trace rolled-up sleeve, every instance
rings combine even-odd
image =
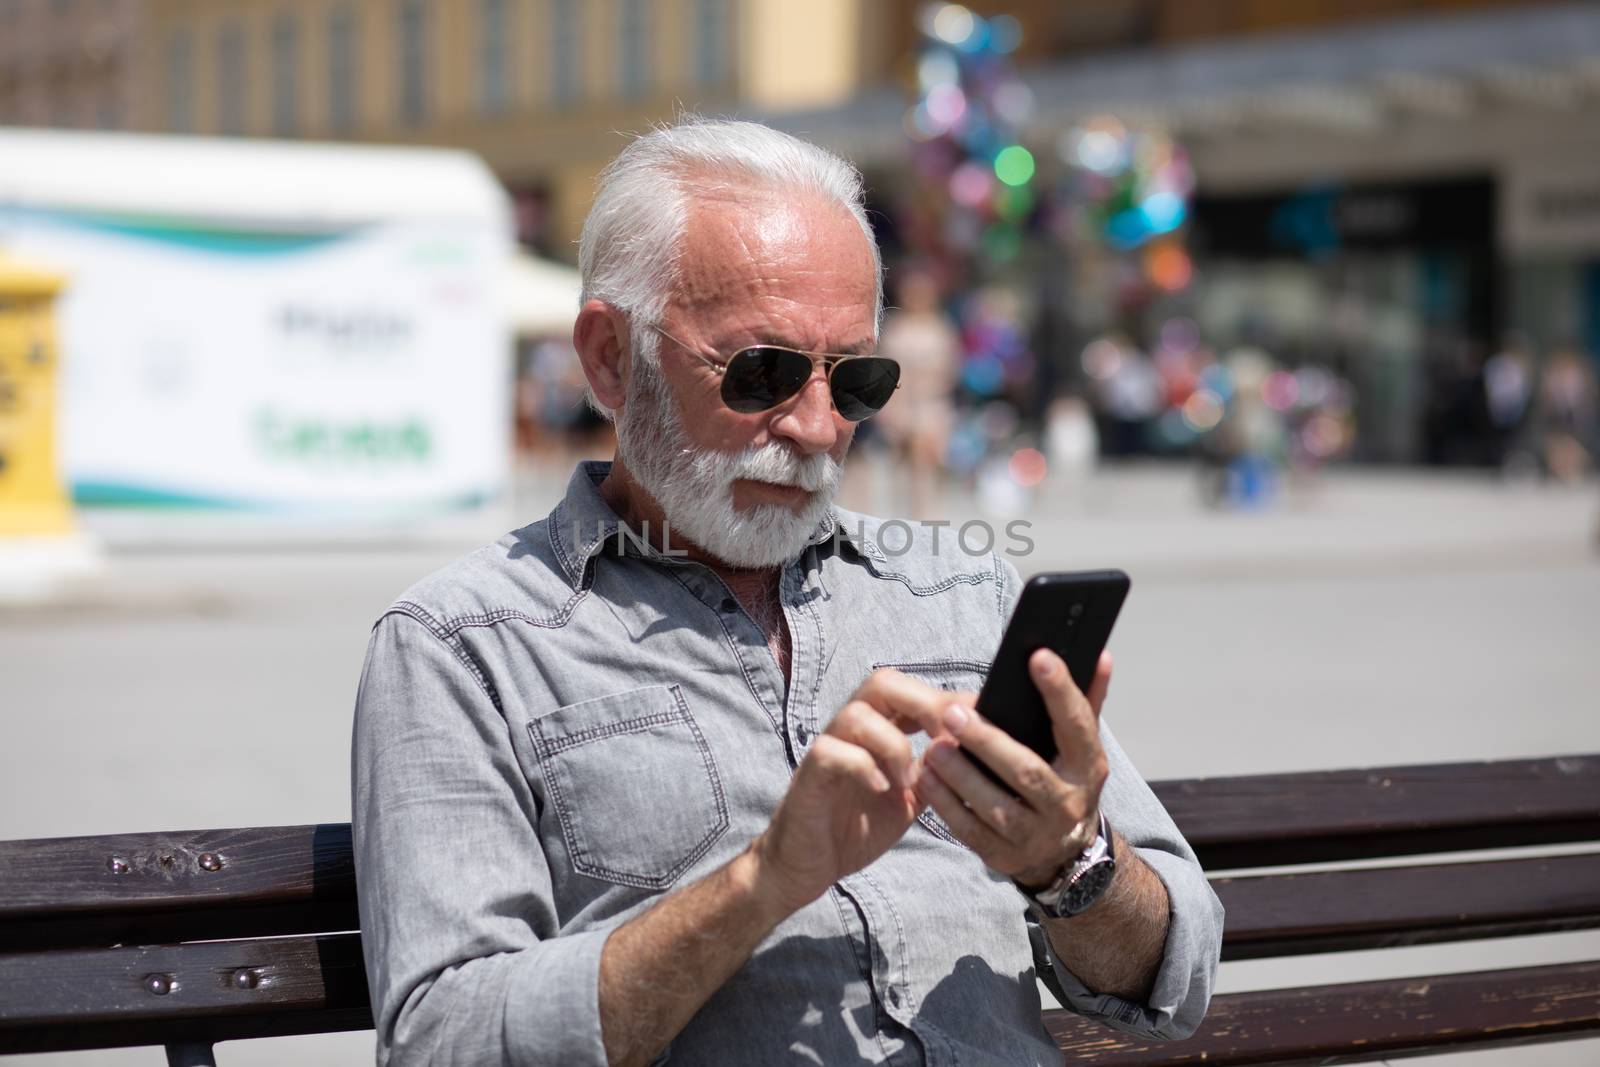
[[[1168,1040],[1188,1037],[1198,1028],[1208,1008],[1219,962],[1224,912],[1193,851],[1151,789],[1135,769],[1103,720],[1101,734],[1110,770],[1101,800],[1107,819],[1163,881],[1169,898],[1169,925],[1163,955],[1148,1002],[1142,1005],[1111,994],[1093,993],[1052,952],[1045,930],[1030,918],[1030,932],[1041,977],[1064,1006],[1111,1027],[1151,1039]]]
[[[378,1067],[420,1064],[603,1064],[597,980],[605,931],[559,936],[548,867],[537,836],[535,805],[490,685],[466,651],[423,618],[392,611],[373,630],[356,702],[352,748],[352,816],[360,924],[376,1029]]]

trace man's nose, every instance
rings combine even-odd
[[[828,380],[820,370],[816,370],[797,396],[788,402],[770,425],[772,434],[788,439],[800,453],[806,455],[831,451],[837,442],[838,436]]]

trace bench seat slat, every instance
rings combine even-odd
[[[199,1042],[372,1028],[359,933],[322,936],[0,955],[0,1053],[35,1052],[180,1042]]]
[[[1600,852],[1555,857],[1211,879],[1226,909],[1223,956],[1226,961],[1552,932],[1600,927]]]
[[[324,937],[75,952],[56,982],[45,979],[24,955],[0,960],[0,1053],[33,1052],[367,1029],[372,1026],[357,934]],[[1109,1057],[1119,1066],[1348,1063],[1413,1053],[1600,1035],[1600,963],[1579,963],[1418,979],[1405,979],[1217,996],[1200,1032],[1185,1042],[1151,1044],[1062,1011],[1045,1012],[1045,1025],[1064,1052],[1090,1062]],[[171,975],[176,984],[164,996],[150,992],[150,975]],[[241,987],[233,978],[242,967],[258,973],[256,988]],[[1351,1019],[1360,1019],[1363,1038],[1351,1039]]]
[[[1569,1038],[1600,1037],[1600,963],[1588,962],[1414,979],[1402,979],[1287,990],[1238,993],[1215,997],[1199,1032],[1184,1041],[1156,1043],[1107,1029],[1062,1009],[1045,1012],[1045,1024],[1071,1063],[1106,1063],[1121,1067],[1243,1067],[1247,1065],[1302,1065],[1358,1062],[1463,1048],[1482,1049]]]

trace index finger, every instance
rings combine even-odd
[[[943,732],[942,717],[944,707],[949,704],[952,695],[891,668],[880,668],[868,676],[850,698],[866,702],[905,733],[926,732],[933,736]]]
[[[1052,767],[1038,754],[972,710],[962,717],[963,721],[954,732],[960,747],[991,770],[1013,792],[1036,810],[1044,811],[1061,800],[1065,786]],[[987,785],[987,780],[974,780],[978,786]]]

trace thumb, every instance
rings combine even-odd
[[[1041,693],[1052,721],[1053,733],[1062,757],[1074,762],[1098,749],[1099,730],[1095,710],[1079,689],[1061,657],[1048,648],[1040,648],[1029,657],[1028,665],[1035,685]]]

